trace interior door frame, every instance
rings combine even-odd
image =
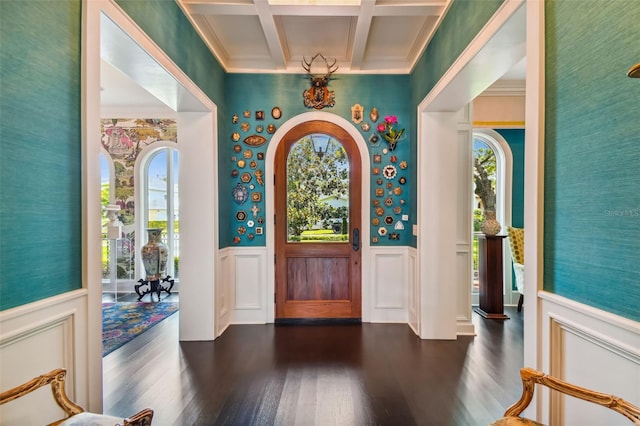
[[[265,164],[265,211],[265,217],[269,226],[265,226],[265,231],[267,254],[267,271],[266,290],[267,322],[273,323],[275,319],[275,306],[274,302],[275,286],[275,266],[274,262],[275,250],[275,226],[273,226],[273,219],[275,212],[275,187],[273,178],[275,167],[276,153],[279,145],[284,142],[283,137],[292,129],[303,123],[310,121],[326,121],[334,124],[344,129],[355,140],[361,163],[361,222],[362,226],[360,230],[361,240],[361,290],[362,322],[370,322],[370,267],[371,263],[370,248],[369,209],[365,208],[371,204],[369,171],[371,167],[368,147],[366,142],[356,127],[345,119],[335,114],[321,111],[313,111],[298,115],[283,123],[273,135],[266,153]]]

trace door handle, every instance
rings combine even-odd
[[[360,233],[358,228],[354,228],[353,231],[352,245],[354,251],[358,251],[360,247]]]

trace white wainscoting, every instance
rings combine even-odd
[[[267,251],[265,247],[234,247],[220,250],[224,260],[221,264],[223,278],[220,285],[228,285],[230,320],[231,324],[259,324],[268,322],[267,304],[269,300],[266,293],[267,281]],[[273,295],[270,302],[273,303]]]
[[[370,247],[371,264],[369,285],[364,288],[370,288],[370,322],[409,323],[409,278],[415,280],[415,274],[410,272],[409,247],[402,246],[400,247]],[[415,250],[412,250],[414,262],[415,264]],[[415,282],[411,287],[415,289]]]
[[[408,263],[408,280],[407,284],[408,288],[408,323],[409,325],[416,335],[420,336],[420,298],[419,287],[417,277],[418,270],[417,259],[418,254],[416,249],[412,247],[407,247]]]
[[[640,323],[611,314],[550,293],[540,292],[541,312],[541,339],[542,371],[577,385],[618,396],[636,405],[640,405]],[[622,416],[608,409],[570,397],[550,399],[549,392],[544,391],[539,402],[540,415],[539,420],[546,424],[568,425],[577,424],[584,426],[623,425],[629,422]],[[544,389],[539,387],[536,392]]]
[[[67,394],[82,407],[87,407],[88,384],[87,337],[87,290],[77,290],[0,312],[0,390],[5,391],[28,381],[33,378],[57,368],[64,368],[68,369],[66,385]],[[4,405],[0,406],[0,417],[2,425],[46,424],[63,417],[65,413],[55,404],[50,388],[43,388],[29,395]]]

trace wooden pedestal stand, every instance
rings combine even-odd
[[[478,235],[479,284],[479,307],[474,308],[474,311],[485,318],[502,320],[510,318],[504,314],[503,295],[503,252],[502,248],[504,236],[494,236]]]

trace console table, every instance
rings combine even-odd
[[[506,236],[496,236],[478,235],[479,286],[479,307],[474,308],[474,311],[485,318],[502,320],[510,318],[504,314],[503,293],[503,241]]]

